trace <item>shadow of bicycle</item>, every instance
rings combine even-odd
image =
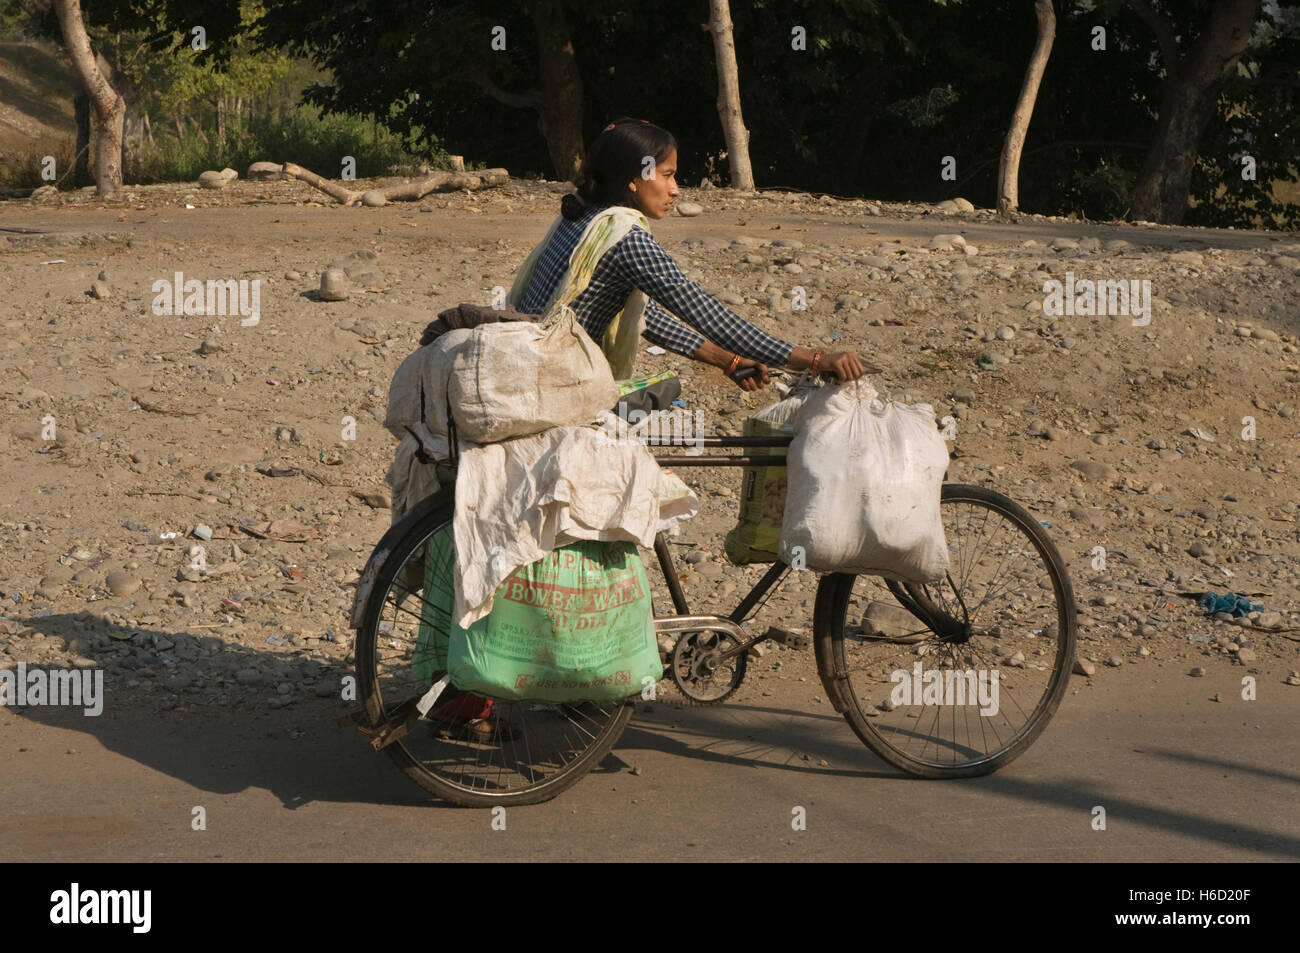
[[[306,648],[282,654],[210,636],[164,632],[103,622],[92,635],[109,636],[101,650],[87,652],[103,674],[103,711],[90,717],[79,707],[48,705],[6,709],[23,720],[90,736],[106,749],[205,792],[228,794],[259,788],[271,791],[290,810],[318,801],[400,805],[435,803],[349,729],[338,726],[336,719],[359,706],[343,693],[355,676],[351,665]],[[24,621],[47,634],[70,636],[72,615],[53,615]],[[198,652],[198,658],[183,661],[174,655],[180,645]],[[51,667],[39,662],[28,662],[29,669]]]

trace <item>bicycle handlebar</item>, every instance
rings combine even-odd
[[[751,366],[736,370],[730,377],[737,383],[758,375],[758,367]],[[828,381],[838,380],[838,375],[833,371],[828,370],[822,372],[818,375],[820,379]],[[864,364],[864,370],[866,374],[881,374],[881,369],[873,365]]]

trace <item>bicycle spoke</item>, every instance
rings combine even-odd
[[[949,569],[938,584],[903,584],[892,601],[913,607],[926,617],[936,613],[967,625],[963,641],[924,640],[908,645],[907,625],[868,636],[844,619],[832,633],[838,663],[846,673],[850,707],[845,716],[869,745],[899,766],[915,771],[981,773],[1018,752],[1041,727],[1064,687],[1062,672],[1068,672],[1067,647],[1073,643],[1065,604],[1060,602],[1055,565],[1038,545],[1032,525],[1023,514],[986,499],[997,494],[969,487],[967,499],[945,499],[941,508],[949,554]],[[880,578],[844,576],[847,592],[843,606],[853,606],[854,618],[883,597],[875,592],[888,588]],[[1057,623],[1055,638],[1041,638],[1049,623]]]
[[[427,721],[417,721],[412,729],[386,749],[416,780],[453,801],[469,795],[510,803],[509,798],[528,795],[587,769],[588,754],[620,733],[631,710],[626,704],[561,706],[486,699],[449,688]],[[393,549],[372,599],[381,599],[376,620],[358,634],[358,669],[372,710],[391,711],[396,705],[387,701],[420,697],[430,685],[430,677],[447,651],[453,624],[451,584],[454,558],[449,518],[426,535]],[[467,717],[436,715],[441,705],[450,713],[462,710],[468,715],[477,707],[487,712],[476,728]]]

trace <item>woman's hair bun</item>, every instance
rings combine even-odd
[[[562,198],[561,205],[561,213],[564,218],[569,221],[573,221],[581,217],[585,210],[575,193],[568,193]]]

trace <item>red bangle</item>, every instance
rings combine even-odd
[[[814,356],[810,369],[811,374],[815,377],[819,374],[821,361],[824,354],[824,349],[818,350]]]
[[[735,354],[725,372],[727,376],[732,375],[736,370],[741,360],[740,355]]]

